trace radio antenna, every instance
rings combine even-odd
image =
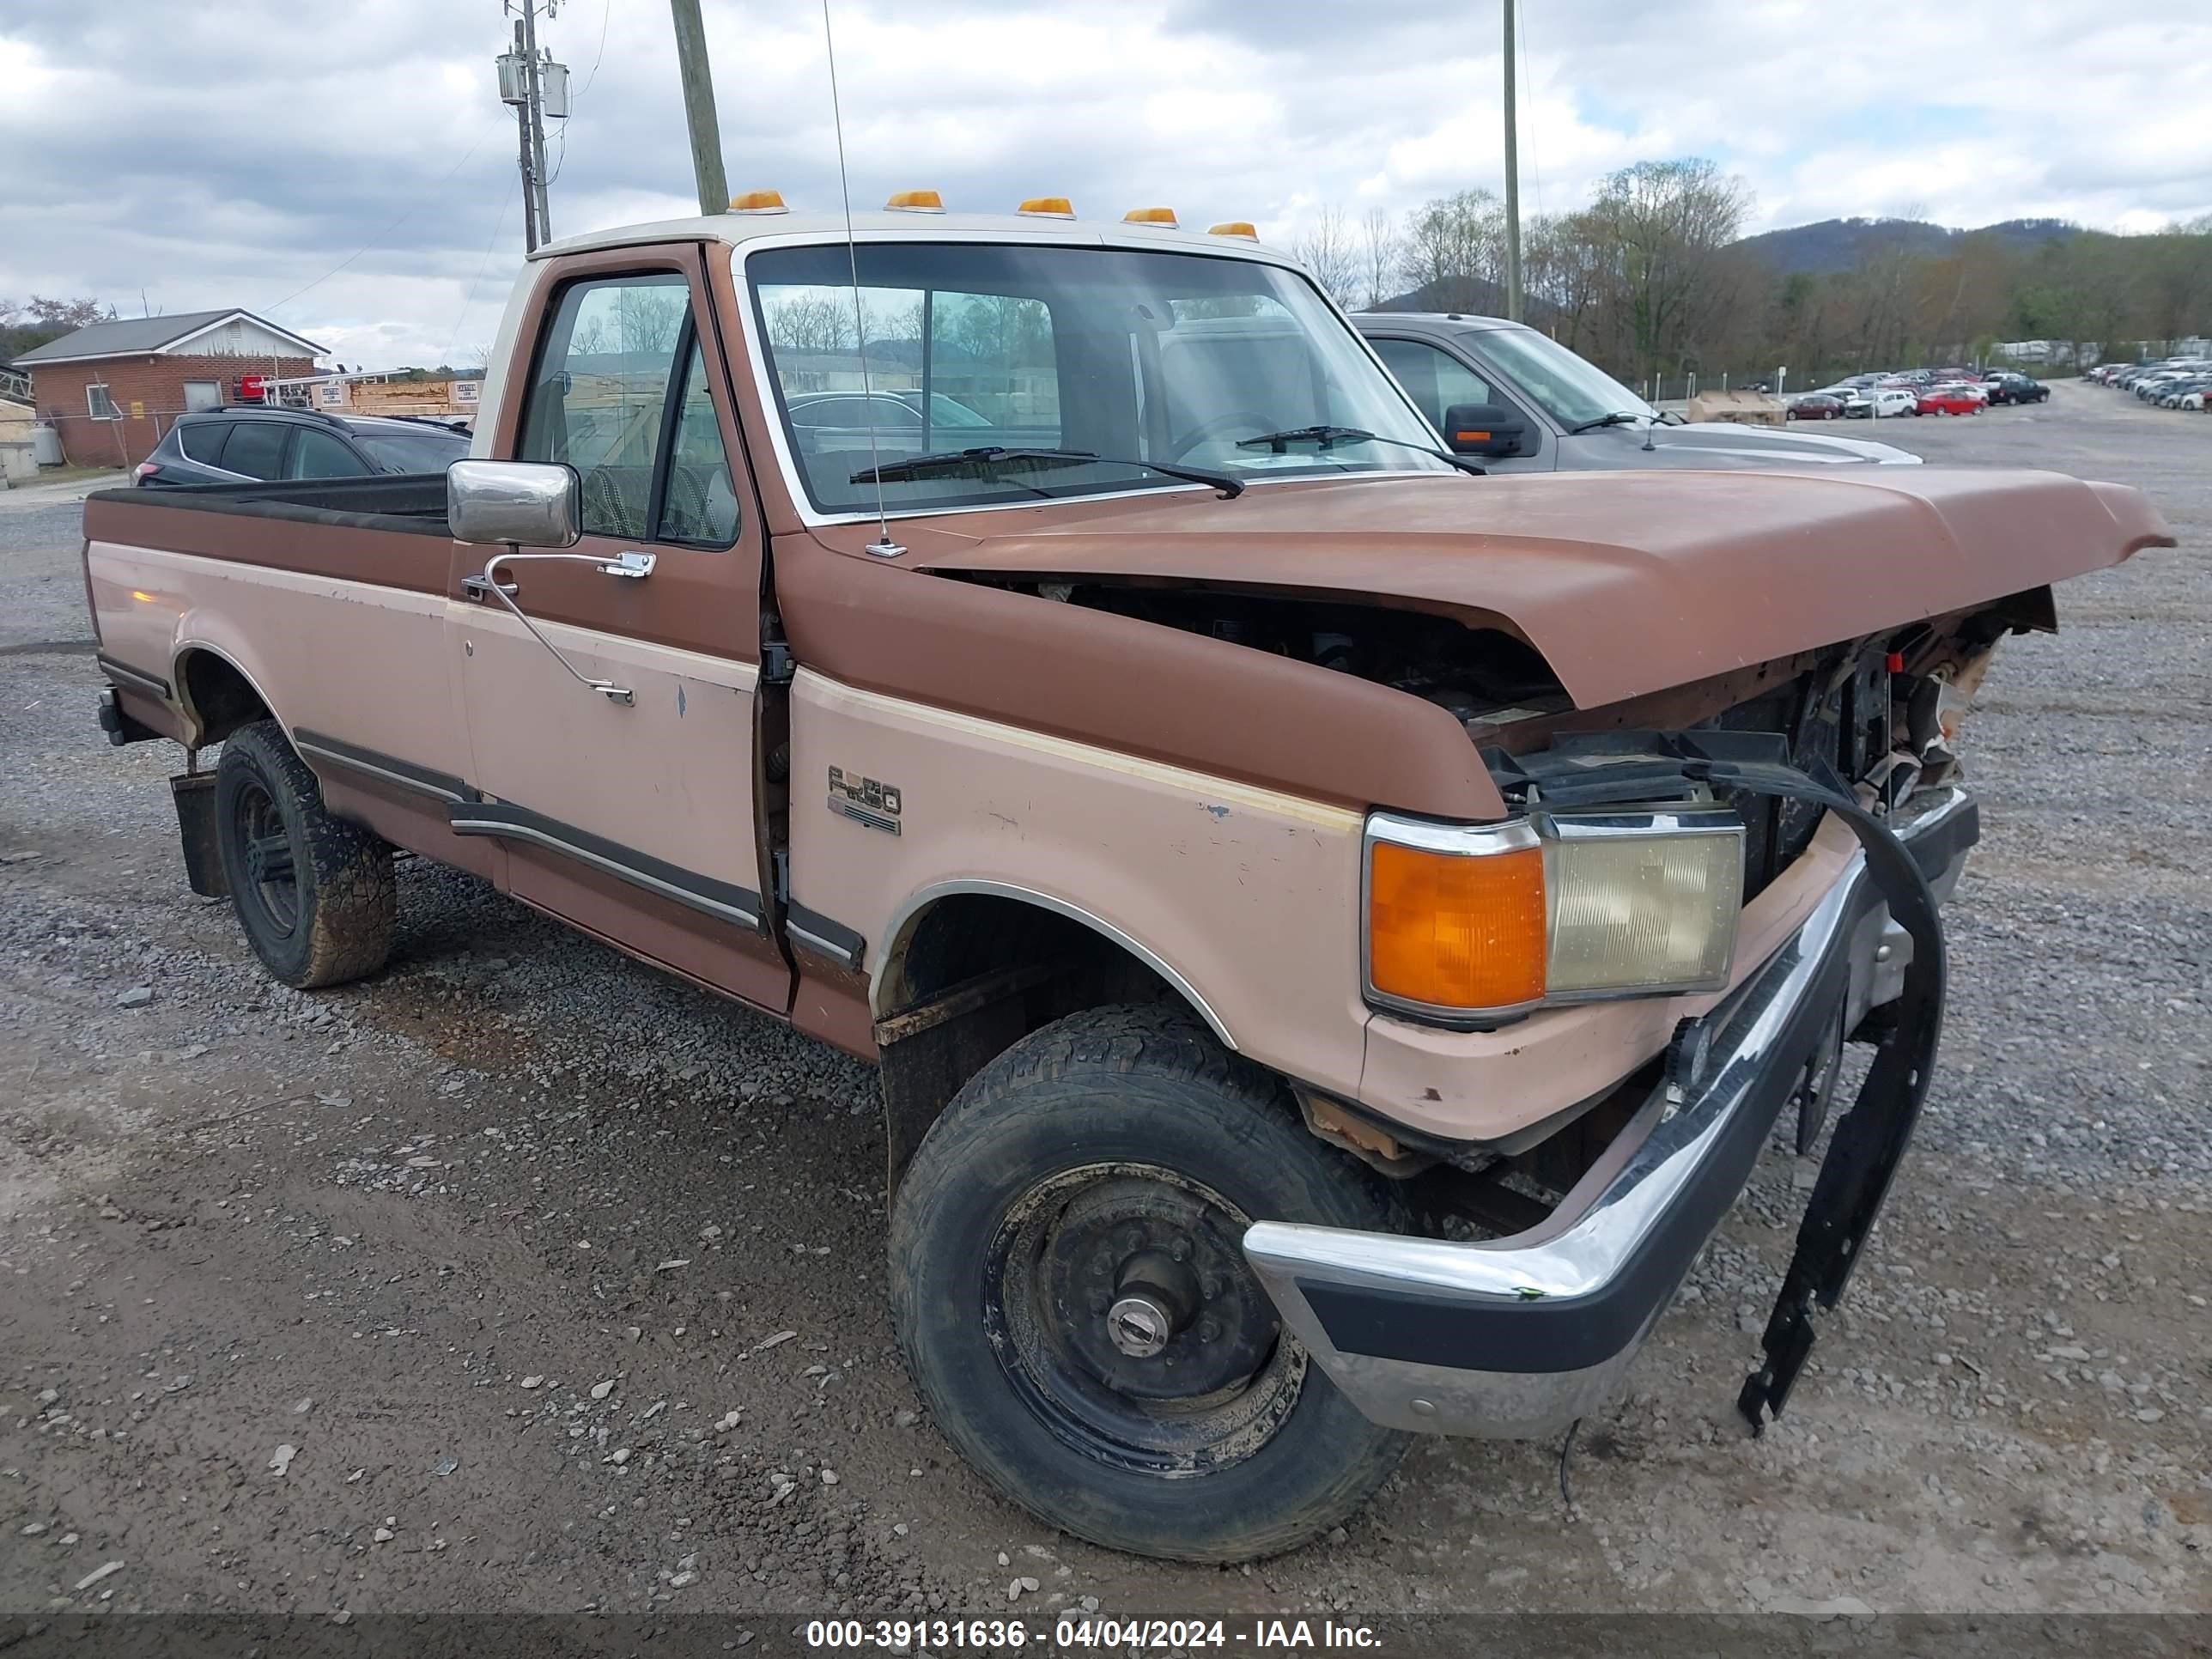
[[[889,537],[871,378],[866,350],[866,321],[857,266],[857,243],[854,229],[836,72],[830,0],[821,0],[830,78],[843,216],[846,228],[856,333],[856,350],[863,383],[863,402],[879,527],[879,540],[867,546],[868,552],[884,557],[896,557],[907,550]]]

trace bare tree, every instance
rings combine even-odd
[[[1495,275],[1502,261],[1503,208],[1498,198],[1490,191],[1475,188],[1429,202],[1413,214],[1401,245],[1401,274],[1427,307],[1453,311],[1480,311],[1491,308],[1496,291]]]
[[[1362,219],[1360,249],[1365,291],[1364,309],[1375,310],[1393,295],[1401,259],[1400,240],[1393,218],[1380,206],[1370,208]]]
[[[1706,160],[1642,161],[1608,175],[1586,217],[1607,252],[1621,313],[1639,369],[1656,374],[1676,368],[1706,311],[1717,305],[1716,276],[1723,250],[1736,238],[1752,203],[1747,187]]]
[[[830,352],[850,349],[854,343],[854,314],[850,304],[818,294],[775,301],[765,307],[771,343],[782,349],[811,352]]]
[[[1291,253],[1309,270],[1324,290],[1340,304],[1349,307],[1356,298],[1361,268],[1360,257],[1340,208],[1332,204],[1320,208],[1312,227],[1292,240]]]

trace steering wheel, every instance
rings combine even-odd
[[[1240,426],[1249,426],[1255,434],[1274,430],[1276,424],[1272,416],[1248,410],[1234,410],[1207,419],[1178,441],[1171,440],[1170,460],[1180,461],[1193,450],[1226,430]]]

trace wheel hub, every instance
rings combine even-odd
[[[1273,1305],[1243,1261],[1240,1224],[1185,1189],[1146,1180],[1116,1179],[1099,1182],[1071,1200],[1044,1244],[1047,1279],[1068,1357],[1097,1382],[1136,1399],[1161,1401],[1198,1399],[1238,1387],[1261,1368],[1277,1340],[1279,1327]]]

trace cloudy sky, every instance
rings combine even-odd
[[[514,121],[496,99],[492,64],[511,27],[493,0],[8,0],[0,26],[0,297],[94,295],[127,313],[244,305],[323,343],[350,367],[459,360],[489,342],[521,250]],[[1528,210],[1577,206],[1606,171],[1640,158],[1708,155],[1743,177],[1757,197],[1753,228],[1911,210],[1954,226],[2042,215],[2130,231],[2212,212],[2212,0],[1523,0],[1522,191]],[[1268,240],[1289,240],[1322,204],[1398,211],[1464,185],[1500,185],[1498,0],[1441,7],[1405,0],[832,0],[856,205],[901,187],[937,186],[953,207],[1003,210],[1025,194],[1067,193],[1086,216],[1168,203],[1189,221],[1250,217]],[[575,112],[555,143],[556,234],[692,211],[694,198],[665,0],[563,0],[542,38],[572,70]],[[835,155],[819,6],[814,0],[705,0],[730,185],[780,187],[794,205],[836,204]]]

